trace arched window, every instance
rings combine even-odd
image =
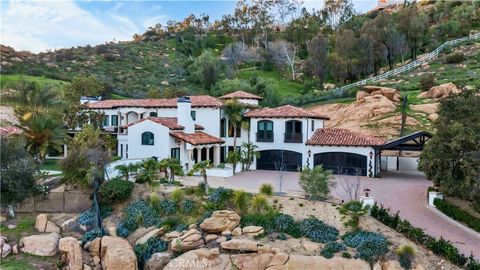
[[[273,142],[274,140],[273,126],[273,122],[269,120],[262,120],[257,123],[257,142]]]
[[[220,122],[220,137],[226,137],[226,132],[227,134],[226,130],[227,126],[226,123],[226,119],[224,118],[222,118]]]
[[[142,136],[142,145],[154,145],[154,134],[151,132],[143,132],[141,138]]]
[[[302,122],[297,120],[290,120],[285,123],[285,142],[301,143],[303,141],[302,126]]]

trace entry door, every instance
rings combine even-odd
[[[367,176],[367,157],[359,154],[340,152],[329,152],[325,153],[314,154],[314,166],[322,164],[325,169],[331,170],[333,174],[346,175],[356,175]]]

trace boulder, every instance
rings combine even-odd
[[[242,234],[242,228],[240,227],[235,228],[232,232],[231,231],[232,236],[241,236]]]
[[[102,222],[104,227],[110,236],[117,236],[116,230],[121,219],[118,215],[113,214],[103,220],[103,222]]]
[[[242,232],[245,237],[246,236],[255,237],[264,233],[264,231],[263,227],[259,226],[247,226],[242,229]]]
[[[164,270],[189,270],[193,269],[197,270],[204,269],[214,270],[235,269],[240,269],[227,266],[231,266],[229,260],[229,254],[219,254],[218,249],[213,249],[209,250],[205,248],[200,249],[192,250],[185,253],[180,256],[173,259],[165,266]]]
[[[72,218],[63,222],[60,227],[64,232],[69,231],[76,227],[78,225],[77,220],[76,218]]]
[[[221,243],[227,241],[227,238],[224,236],[220,236],[222,237],[218,237],[216,240],[216,243],[220,244]]]
[[[233,240],[226,241],[221,243],[220,245],[223,249],[237,251],[241,251],[246,252],[244,251],[253,252],[257,252],[258,248],[258,247],[257,243],[246,239],[231,239]]]
[[[437,113],[439,103],[429,103],[425,104],[414,104],[410,105],[410,109],[417,111],[423,112],[427,114],[432,114]]]
[[[357,92],[357,100],[359,100],[368,96],[380,95],[384,96],[390,100],[394,102],[399,102],[401,99],[400,93],[395,89],[386,87],[376,86],[364,86],[362,90],[364,91],[361,91]],[[359,93],[362,92],[364,93]]]
[[[218,239],[218,235],[214,234],[209,234],[205,236],[205,242],[208,243]]]
[[[52,232],[54,233],[38,235],[33,235],[21,238],[19,244],[24,247],[20,251],[34,255],[41,256],[55,256],[58,252],[58,245],[60,237],[59,233]]]
[[[175,238],[178,238],[181,234],[181,233],[177,231],[174,231],[167,233],[163,236],[168,240]]]
[[[427,117],[430,121],[435,122],[438,118],[438,114],[436,113],[432,113],[434,114],[431,114]]]
[[[7,217],[6,217],[2,215],[0,215],[0,223],[3,223],[7,221]]]
[[[104,270],[137,270],[137,260],[134,252],[128,241],[122,238],[118,237],[108,236],[103,236],[101,242],[101,265]]]
[[[200,228],[204,231],[211,233],[220,233],[227,230],[232,230],[237,227],[240,222],[240,216],[236,212],[228,210],[222,210],[218,211],[214,211],[211,217],[207,218],[200,224]]]
[[[428,92],[423,92],[418,95],[418,98],[424,98],[422,99],[429,98],[436,98],[436,99],[440,98],[444,98],[449,96],[453,94],[457,94],[462,92],[463,91],[454,84],[450,82],[451,83],[441,84],[443,85],[434,86],[427,91]]]
[[[190,250],[195,249],[204,245],[204,243],[201,232],[196,229],[190,229],[185,233],[180,236],[180,237],[172,239],[170,243],[170,249],[173,251],[181,252],[182,251],[186,251]]]
[[[368,263],[359,259],[350,259],[338,257],[334,257],[330,259],[327,259],[321,256],[290,255],[289,259],[282,267],[277,269],[309,269],[322,270],[345,269],[366,270],[371,269]]]
[[[90,245],[88,249],[92,257],[99,256],[100,256],[101,238],[97,238],[90,242]]]
[[[156,229],[154,226],[152,226],[147,228],[143,227],[140,227],[137,229],[127,237],[127,241],[133,246],[137,241],[137,240],[141,238],[145,235]]]
[[[53,232],[60,233],[60,229],[54,222],[49,220],[49,222],[48,220],[45,228],[45,232]]]
[[[135,244],[137,245],[146,243],[150,238],[153,238],[161,236],[165,232],[165,228],[164,227],[160,227],[162,228],[155,229],[146,234],[137,240]]]
[[[4,258],[8,256],[12,251],[12,247],[8,244],[4,244],[1,249],[1,258]]]
[[[18,255],[19,254],[18,249],[18,245],[13,245],[12,249],[12,253],[16,255]]]
[[[221,235],[224,236],[228,236],[232,234],[232,231],[228,230],[224,230],[226,231],[222,231]]]
[[[67,269],[70,270],[82,270],[83,268],[83,258],[81,248],[78,242],[79,241],[72,237],[64,237],[66,238],[61,238],[59,241],[59,249],[62,255],[65,255],[66,259],[66,263],[68,267]]]
[[[356,95],[356,100],[360,100],[364,98],[369,95],[367,92],[363,91],[358,91]]]
[[[154,253],[146,263],[144,269],[145,270],[161,270],[170,262],[172,254],[168,252],[161,252],[159,253]]]
[[[320,245],[316,243],[306,240],[305,239],[302,243],[303,248],[307,251],[312,252],[318,252],[320,249]]]
[[[35,228],[36,228],[38,232],[45,232],[46,226],[47,226],[48,218],[46,214],[39,214],[36,219]]]
[[[335,88],[335,85],[331,83],[326,83],[322,86],[324,86],[324,90],[330,90]]]

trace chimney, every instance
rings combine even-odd
[[[177,100],[177,122],[178,124],[183,126],[184,128],[184,132],[187,133],[194,133],[194,122],[191,116],[191,101],[189,97],[183,96],[184,97],[179,97]]]

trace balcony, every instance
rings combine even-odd
[[[284,133],[284,142],[287,143],[302,143],[303,141],[303,133]]]
[[[256,135],[256,142],[273,142],[274,140],[273,131],[270,136],[266,136],[266,134],[265,133],[261,133],[257,132]]]

